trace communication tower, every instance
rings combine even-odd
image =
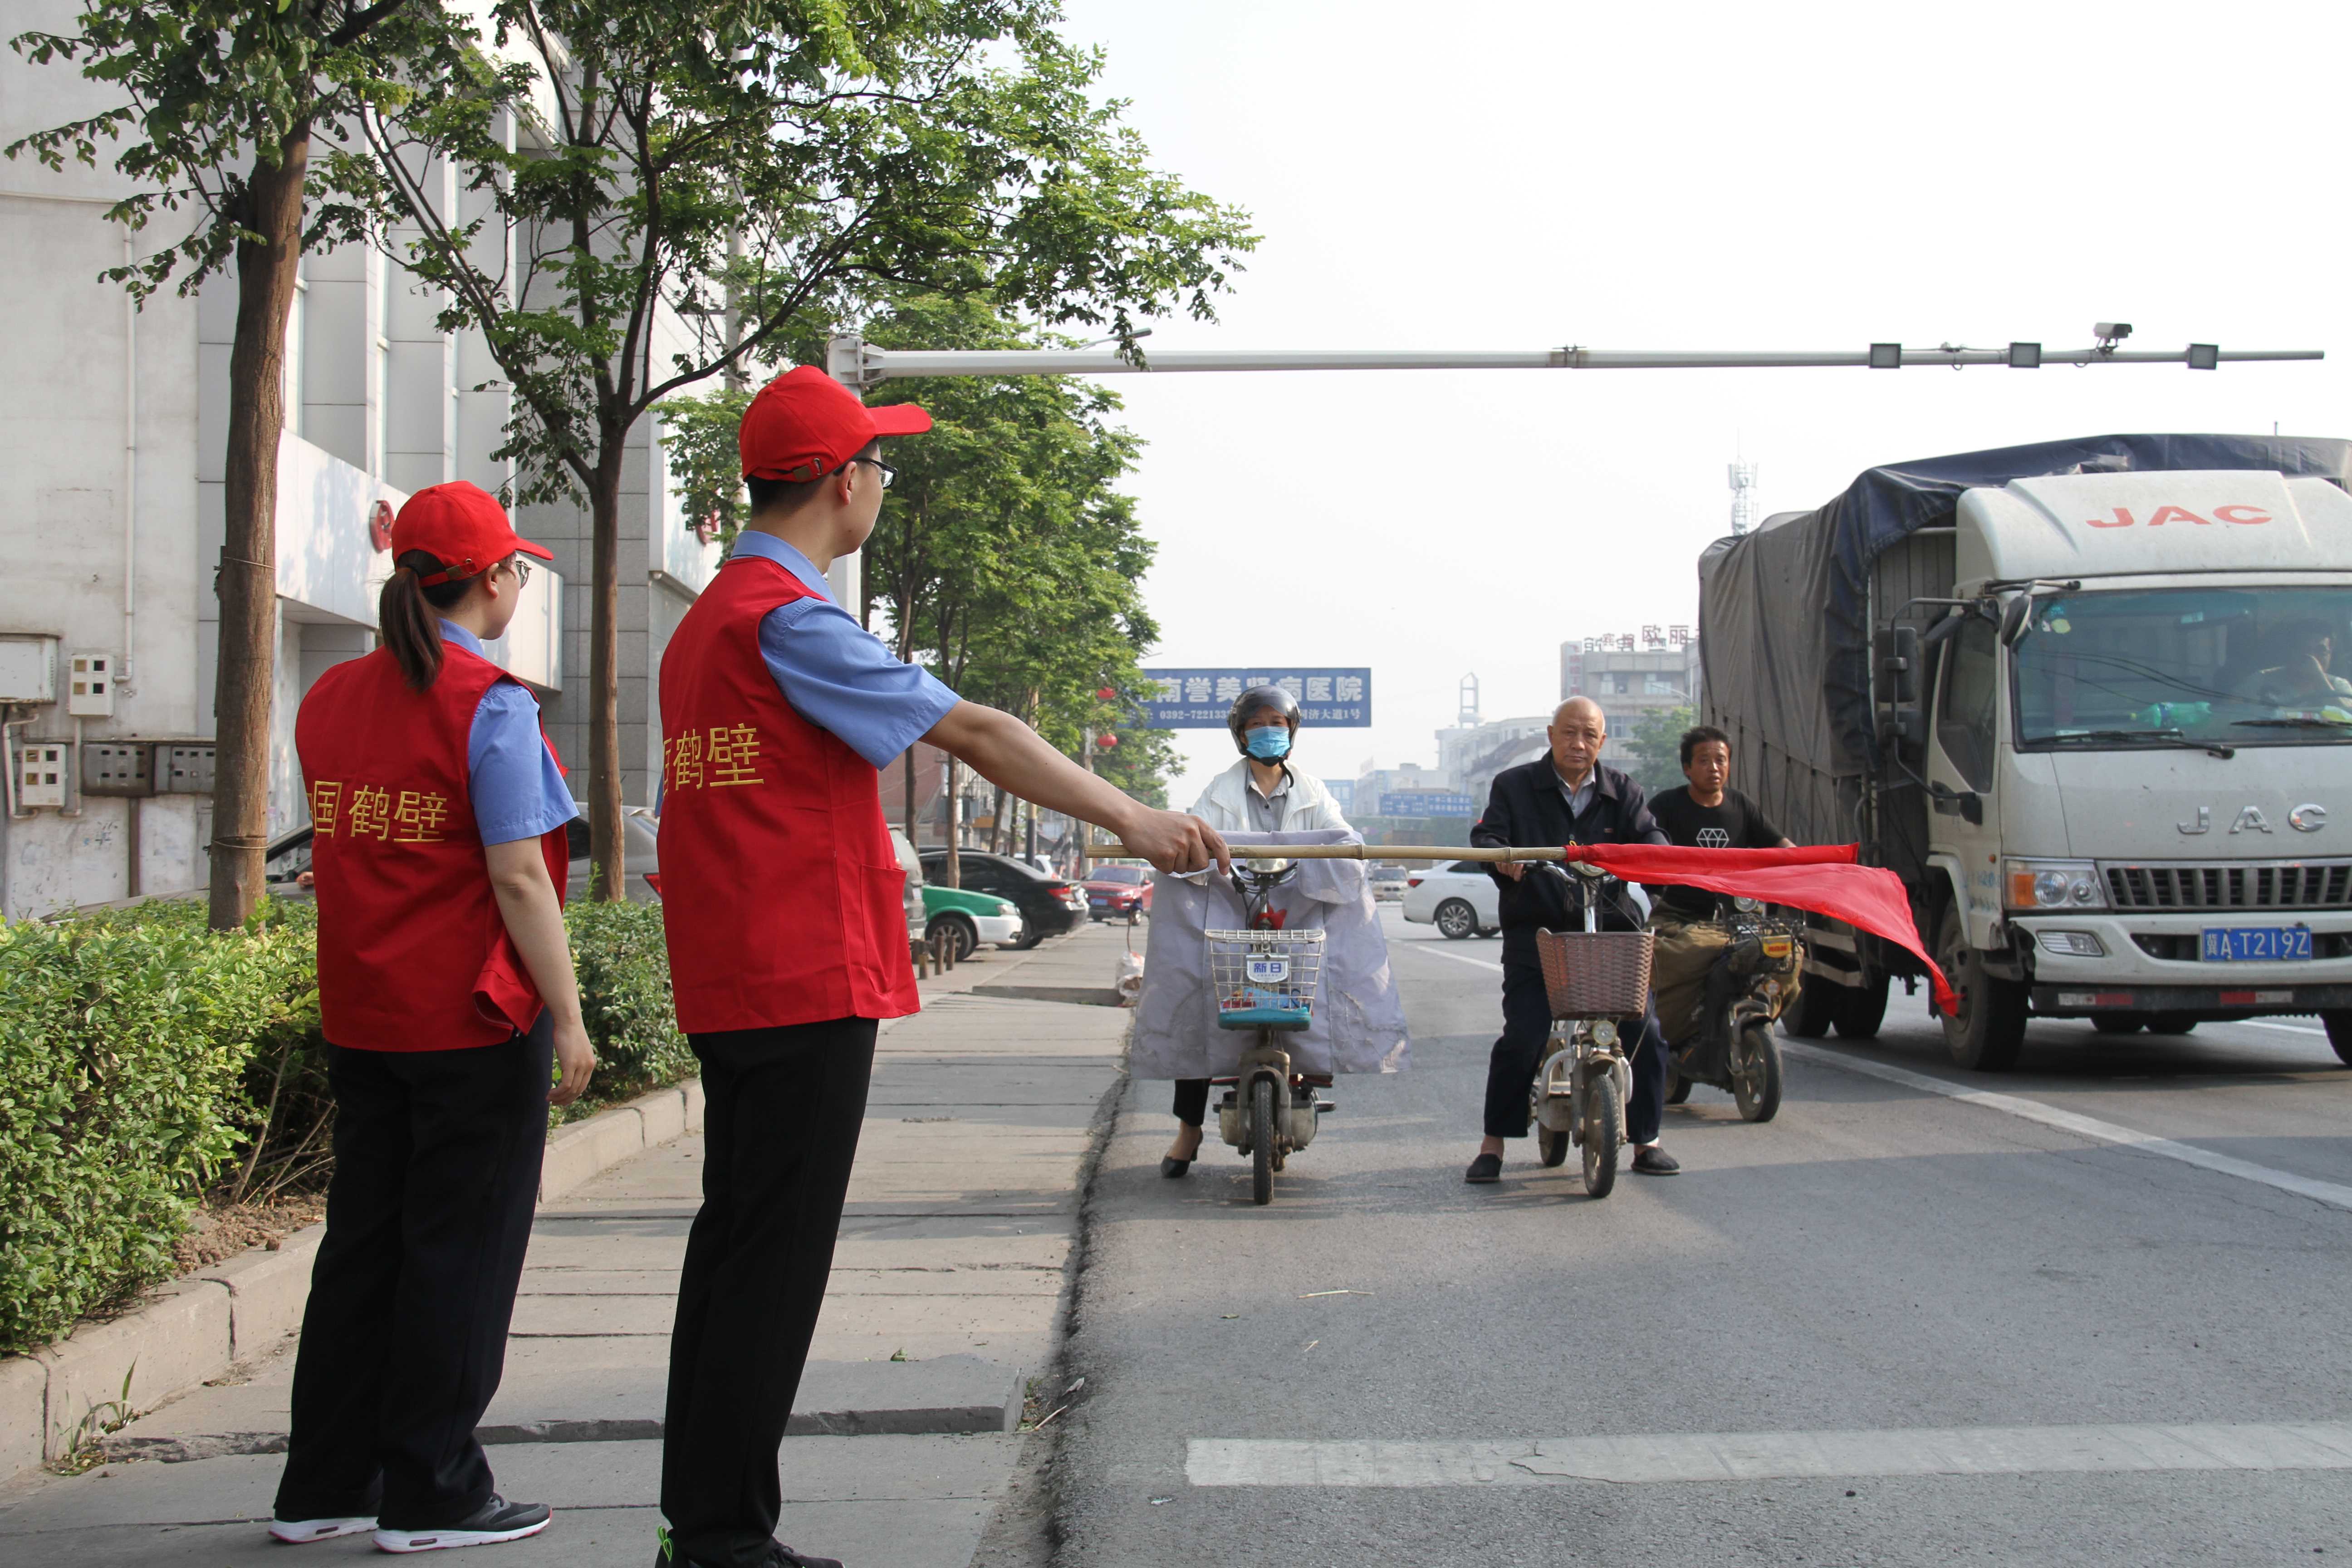
[[[1728,482],[1733,497],[1731,508],[1731,531],[1734,537],[1746,534],[1752,530],[1757,520],[1757,502],[1758,465],[1742,460],[1735,460],[1728,468]]]
[[[1475,673],[1464,675],[1459,685],[1459,709],[1456,726],[1465,728],[1476,727],[1481,721],[1478,681]]]

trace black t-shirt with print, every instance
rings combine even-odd
[[[1720,805],[1702,807],[1694,801],[1687,786],[1677,786],[1650,798],[1651,815],[1672,844],[1684,847],[1757,848],[1777,847],[1783,836],[1748,796],[1727,787]],[[1651,888],[1652,898],[1671,912],[1701,919],[1713,917],[1717,894],[1677,884]]]

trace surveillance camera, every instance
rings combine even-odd
[[[2118,341],[2131,336],[2133,329],[2129,323],[2100,322],[2094,327],[2095,336],[2102,341]]]

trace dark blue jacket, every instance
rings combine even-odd
[[[1551,847],[1575,843],[1667,844],[1667,839],[1651,816],[1643,790],[1625,773],[1603,763],[1596,764],[1597,785],[1582,815],[1572,819],[1549,753],[1496,775],[1485,813],[1470,832],[1473,846]],[[1517,881],[1492,870],[1500,889],[1499,908],[1506,964],[1536,963],[1534,934],[1538,929],[1581,930],[1580,889],[1549,872],[1532,869]],[[1622,889],[1602,904],[1601,925],[1607,930],[1639,930],[1629,891]]]

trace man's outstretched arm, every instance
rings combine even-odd
[[[1109,829],[1161,871],[1202,870],[1213,862],[1222,870],[1230,870],[1230,852],[1219,834],[1198,817],[1147,807],[1058,752],[1025,724],[1003,711],[966,700],[948,710],[922,738],[967,763],[984,778],[1018,797]]]

